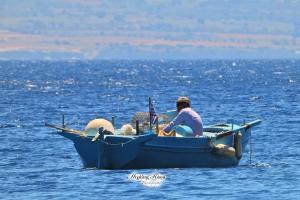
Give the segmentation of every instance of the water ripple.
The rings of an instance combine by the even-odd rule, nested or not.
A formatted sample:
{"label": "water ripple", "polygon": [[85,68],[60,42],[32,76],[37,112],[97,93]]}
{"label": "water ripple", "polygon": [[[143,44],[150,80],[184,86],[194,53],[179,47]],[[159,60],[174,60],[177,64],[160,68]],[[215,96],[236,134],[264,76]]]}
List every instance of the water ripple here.
{"label": "water ripple", "polygon": [[[292,60],[247,60],[212,60],[186,61],[78,61],[46,62],[0,61],[0,111],[0,137],[1,141],[0,152],[0,199],[69,199],[73,198],[92,199],[151,199],[208,199],[296,199],[300,196],[299,185],[300,170],[299,151],[300,141],[298,135],[299,130],[300,98],[300,62]],[[116,116],[116,127],[120,127],[125,122],[137,111],[147,111],[147,100],[149,96],[153,97],[158,112],[174,109],[174,102],[180,94],[190,96],[194,109],[201,113],[205,125],[224,122],[232,118],[238,123],[259,118],[264,122],[253,131],[252,139],[253,143],[252,164],[249,166],[249,155],[247,150],[238,167],[219,169],[208,168],[176,169],[158,169],[136,170],[140,173],[150,174],[158,172],[166,176],[166,181],[158,188],[148,188],[127,178],[134,170],[99,170],[83,168],[81,161],[72,143],[44,126],[44,122],[61,123],[61,116],[65,113],[68,126],[82,130],[88,121],[96,117],[103,117],[110,119],[112,115]]]}

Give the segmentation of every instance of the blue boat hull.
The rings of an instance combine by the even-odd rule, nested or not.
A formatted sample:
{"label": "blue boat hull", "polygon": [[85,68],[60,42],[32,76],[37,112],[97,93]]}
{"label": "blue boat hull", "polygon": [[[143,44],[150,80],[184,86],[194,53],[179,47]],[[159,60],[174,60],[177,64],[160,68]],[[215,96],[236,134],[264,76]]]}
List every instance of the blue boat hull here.
{"label": "blue boat hull", "polygon": [[[211,147],[205,148],[167,148],[157,147],[145,144],[139,147],[139,151],[135,158],[131,160],[127,163],[122,166],[120,166],[118,162],[112,162],[106,161],[106,165],[100,165],[99,161],[108,157],[106,154],[99,155],[99,144],[92,144],[88,141],[83,142],[79,140],[80,141],[75,142],[75,147],[83,162],[84,166],[88,168],[93,167],[105,169],[131,169],[154,168],[178,168],[201,167],[229,167],[236,166],[239,162],[238,158],[233,157],[229,157],[216,154]],[[159,140],[162,138],[158,137],[154,140]],[[151,142],[155,144],[155,141]],[[109,156],[113,158],[113,155]]]}
{"label": "blue boat hull", "polygon": [[197,138],[187,137],[160,137],[150,132],[148,134],[137,136],[123,136],[105,135],[101,138],[93,142],[91,138],[81,136],[66,132],[57,132],[61,135],[73,141],[76,149],[82,160],[84,167],[90,168],[109,169],[132,169],[155,168],[180,168],[203,167],[232,167],[239,164],[240,159],[234,156],[229,156],[217,154],[212,144],[213,141],[215,144],[224,144],[228,146],[233,146],[234,134],[238,132],[242,134],[242,149],[244,151],[248,142],[251,131],[251,127],[249,126],[242,128],[236,124],[232,134],[226,135],[220,138],[205,136]]}

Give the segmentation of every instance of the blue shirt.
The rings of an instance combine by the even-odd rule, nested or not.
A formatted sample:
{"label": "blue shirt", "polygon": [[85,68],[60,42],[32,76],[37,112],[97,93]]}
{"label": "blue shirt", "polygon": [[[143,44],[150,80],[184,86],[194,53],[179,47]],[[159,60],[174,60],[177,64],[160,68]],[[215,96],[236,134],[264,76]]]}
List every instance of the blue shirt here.
{"label": "blue shirt", "polygon": [[185,125],[190,127],[193,131],[194,136],[199,135],[200,137],[203,133],[203,124],[200,115],[190,108],[185,108],[183,109],[182,109],[169,125],[166,126],[163,131],[168,132],[170,132],[175,126],[180,125]]}

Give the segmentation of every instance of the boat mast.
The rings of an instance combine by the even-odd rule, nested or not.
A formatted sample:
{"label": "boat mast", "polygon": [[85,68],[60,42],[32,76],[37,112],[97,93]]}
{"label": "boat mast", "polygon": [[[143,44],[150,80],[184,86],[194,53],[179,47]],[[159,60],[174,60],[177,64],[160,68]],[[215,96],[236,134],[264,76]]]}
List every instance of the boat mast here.
{"label": "boat mast", "polygon": [[151,110],[150,106],[151,102],[151,98],[149,96],[148,101],[149,99],[148,103],[149,117],[150,126],[150,130],[152,130],[151,116],[151,112],[150,108]]}

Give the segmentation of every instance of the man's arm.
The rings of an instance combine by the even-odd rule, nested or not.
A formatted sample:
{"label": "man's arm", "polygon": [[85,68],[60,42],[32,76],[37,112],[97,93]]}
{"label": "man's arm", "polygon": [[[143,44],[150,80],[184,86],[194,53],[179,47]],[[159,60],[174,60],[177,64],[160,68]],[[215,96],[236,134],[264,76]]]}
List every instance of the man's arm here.
{"label": "man's arm", "polygon": [[170,124],[166,126],[163,130],[163,131],[168,133],[169,132],[176,126],[181,124],[184,120],[184,112],[179,112],[179,114],[175,117],[176,118],[171,121],[173,122],[170,122]]}

